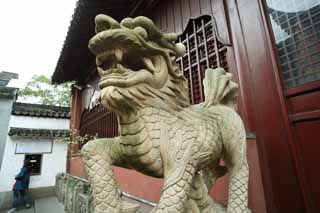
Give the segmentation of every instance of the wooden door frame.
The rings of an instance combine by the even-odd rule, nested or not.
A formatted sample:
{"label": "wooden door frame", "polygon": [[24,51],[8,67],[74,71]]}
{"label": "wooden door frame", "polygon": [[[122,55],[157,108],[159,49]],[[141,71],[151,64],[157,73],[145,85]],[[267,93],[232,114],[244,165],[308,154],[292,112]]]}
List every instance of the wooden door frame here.
{"label": "wooden door frame", "polygon": [[313,89],[313,85],[319,85],[319,82],[311,83],[307,83],[308,85],[303,85],[299,86],[286,90],[285,91],[284,80],[281,74],[281,70],[278,53],[277,49],[270,19],[267,10],[267,5],[266,0],[259,0],[262,15],[264,24],[265,24],[266,34],[267,39],[270,53],[271,57],[274,74],[276,78],[277,89],[280,96],[280,103],[284,118],[286,129],[288,133],[288,141],[290,146],[290,150],[292,155],[294,164],[298,178],[299,182],[300,189],[303,195],[304,202],[307,212],[311,212],[311,205],[309,195],[311,194],[308,190],[306,179],[304,178],[302,162],[299,156],[299,151],[297,145],[295,141],[295,133],[293,129],[292,123],[289,116],[289,110],[286,101],[287,96],[298,92],[302,89],[309,88],[309,85]]}
{"label": "wooden door frame", "polygon": [[[285,211],[296,212],[300,212],[305,210],[305,203],[301,191],[301,174],[297,174],[298,169],[296,148],[294,146],[293,130],[289,118],[280,74],[274,45],[266,9],[265,0],[226,0],[231,28],[231,37],[236,57],[237,68],[239,75],[239,79],[243,81],[240,85],[245,85],[245,91],[250,94],[248,96],[253,104],[253,111],[247,109],[245,110],[254,114],[249,121],[253,124],[255,134],[256,132],[260,164],[268,212],[281,212]],[[238,63],[243,64],[238,67]]]}
{"label": "wooden door frame", "polygon": [[271,56],[274,73],[275,74],[278,87],[277,88],[280,95],[280,101],[281,107],[285,116],[285,122],[288,133],[290,149],[291,153],[293,157],[295,167],[299,182],[300,189],[302,193],[305,206],[307,212],[312,212],[312,206],[309,188],[307,184],[307,181],[303,173],[303,169],[302,160],[299,154],[299,149],[297,143],[297,137],[293,127],[292,120],[289,115],[289,107],[287,102],[286,104],[286,99],[290,96],[295,95],[299,93],[308,91],[320,87],[320,81],[311,82],[296,86],[292,88],[285,90],[284,81],[281,74],[281,70],[277,48],[275,44],[275,40],[270,19],[269,18],[267,10],[267,5],[266,0],[259,0],[261,7],[261,11],[267,33],[268,42]]}

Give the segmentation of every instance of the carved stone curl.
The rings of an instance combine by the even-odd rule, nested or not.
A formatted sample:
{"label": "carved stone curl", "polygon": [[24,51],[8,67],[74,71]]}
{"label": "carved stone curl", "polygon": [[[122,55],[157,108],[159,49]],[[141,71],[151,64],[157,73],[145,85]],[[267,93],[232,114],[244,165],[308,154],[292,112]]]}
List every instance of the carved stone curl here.
{"label": "carved stone curl", "polygon": [[[185,47],[182,43],[175,44],[178,35],[171,33],[161,33],[151,20],[145,17],[128,18],[124,19],[120,23],[106,15],[97,15],[96,20],[96,35],[89,41],[89,48],[96,56],[97,69],[100,75],[101,103],[110,110],[117,113],[120,129],[120,136],[116,138],[109,138],[93,140],[86,144],[82,150],[88,175],[93,191],[94,204],[96,213],[110,212],[135,212],[139,206],[122,201],[119,192],[112,167],[114,165],[139,171],[147,175],[164,179],[164,185],[159,205],[152,210],[156,213],[173,212],[247,212],[247,197],[248,167],[246,157],[246,142],[245,129],[242,121],[235,110],[237,91],[237,84],[231,80],[232,76],[221,68],[215,69],[207,69],[204,81],[205,102],[200,105],[189,105],[187,82],[176,64],[176,58],[185,54]],[[229,173],[229,198],[227,207],[215,203],[208,194],[215,180],[226,173]],[[227,167],[222,167],[218,164],[222,158],[225,162]]]}

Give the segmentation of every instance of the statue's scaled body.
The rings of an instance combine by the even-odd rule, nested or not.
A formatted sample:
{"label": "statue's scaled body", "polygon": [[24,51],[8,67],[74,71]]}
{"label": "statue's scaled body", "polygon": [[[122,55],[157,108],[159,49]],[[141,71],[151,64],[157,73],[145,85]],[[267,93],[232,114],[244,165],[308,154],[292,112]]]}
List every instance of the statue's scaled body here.
{"label": "statue's scaled body", "polygon": [[[208,69],[204,80],[205,102],[201,104],[192,106],[189,104],[187,82],[176,65],[176,58],[185,53],[185,47],[181,44],[175,44],[176,34],[165,34],[160,32],[150,19],[145,17],[127,18],[120,23],[105,15],[97,15],[96,20],[96,35],[90,40],[89,48],[96,56],[97,69],[100,75],[101,103],[113,112],[117,113],[120,130],[120,136],[116,138],[105,138],[88,142],[82,150],[86,168],[93,191],[95,209],[95,213],[114,212],[132,212],[136,211],[136,206],[121,200],[112,168],[113,165],[136,170],[150,176],[164,178],[164,186],[159,203],[152,211],[157,213],[172,212],[217,212],[219,208],[221,212],[247,212],[247,196],[248,168],[246,158],[246,141],[245,130],[242,122],[235,110],[237,90],[237,85],[231,81],[231,75],[220,68],[214,70]],[[215,180],[226,173],[229,173],[229,196],[227,209],[223,210],[223,206],[215,203],[208,194]],[[226,168],[218,166],[221,159],[225,160]]]}

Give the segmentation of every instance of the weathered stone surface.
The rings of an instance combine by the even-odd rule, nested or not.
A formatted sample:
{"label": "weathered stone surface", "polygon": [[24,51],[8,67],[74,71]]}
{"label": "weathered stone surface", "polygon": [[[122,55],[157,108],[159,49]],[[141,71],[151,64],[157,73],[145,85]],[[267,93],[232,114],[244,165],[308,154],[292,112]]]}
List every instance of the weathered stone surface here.
{"label": "weathered stone surface", "polygon": [[[89,41],[89,48],[96,56],[97,69],[100,75],[101,103],[110,110],[117,113],[120,125],[120,136],[112,139],[108,138],[91,141],[84,147],[82,151],[93,192],[94,204],[96,213],[109,212],[135,212],[136,210],[121,200],[113,172],[112,165],[135,169],[145,174],[156,177],[164,178],[164,186],[159,204],[151,212],[247,212],[247,196],[248,168],[246,158],[246,142],[245,131],[242,121],[235,111],[237,91],[237,84],[231,80],[232,76],[221,68],[215,69],[207,69],[204,81],[205,102],[195,106],[189,105],[187,82],[175,62],[177,57],[181,56],[186,52],[183,44],[175,44],[177,37],[175,33],[161,33],[151,20],[145,17],[127,18],[119,23],[107,15],[97,15],[96,20],[96,35]],[[228,206],[224,207],[215,203],[208,194],[215,180],[228,171],[230,177]],[[226,168],[219,166],[220,158],[226,162]]]}

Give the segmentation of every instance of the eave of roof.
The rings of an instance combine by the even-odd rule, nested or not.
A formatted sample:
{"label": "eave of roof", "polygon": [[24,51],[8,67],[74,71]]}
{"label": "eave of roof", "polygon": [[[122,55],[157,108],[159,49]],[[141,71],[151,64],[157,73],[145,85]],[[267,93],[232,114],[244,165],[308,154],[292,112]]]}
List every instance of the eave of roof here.
{"label": "eave of roof", "polygon": [[14,79],[18,79],[18,75],[17,73],[13,73],[4,71],[1,71],[0,74],[0,86],[7,86],[7,85],[10,81],[10,80]]}
{"label": "eave of roof", "polygon": [[16,102],[13,104],[12,111],[12,115],[30,116],[35,117],[41,117],[60,118],[66,118],[66,119],[70,118],[70,107],[52,106],[48,105],[36,104],[22,103]]}
{"label": "eave of roof", "polygon": [[70,81],[75,81],[78,83],[83,83],[88,73],[89,67],[93,65],[94,57],[87,47],[90,39],[95,33],[94,29],[95,27],[94,19],[97,14],[106,14],[119,21],[126,17],[138,15],[142,11],[155,5],[158,0],[78,0],[69,28],[65,41],[52,78],[52,83],[58,84]]}
{"label": "eave of roof", "polygon": [[52,83],[57,84],[69,81],[82,81],[85,75],[79,73],[79,69],[83,73],[90,65],[94,59],[94,57],[87,47],[89,39],[94,35],[94,19],[96,15],[102,13],[107,14],[119,20],[125,17],[129,12],[134,1],[130,0],[78,0],[69,28],[55,71],[52,77]]}
{"label": "eave of roof", "polygon": [[41,137],[50,138],[67,137],[70,135],[70,131],[69,130],[61,129],[39,129],[27,128],[23,128],[11,127],[8,133],[9,136],[24,137]]}
{"label": "eave of roof", "polygon": [[18,89],[17,88],[7,87],[0,86],[0,99],[12,99],[16,98],[16,94]]}

